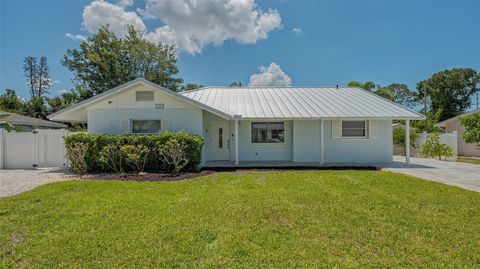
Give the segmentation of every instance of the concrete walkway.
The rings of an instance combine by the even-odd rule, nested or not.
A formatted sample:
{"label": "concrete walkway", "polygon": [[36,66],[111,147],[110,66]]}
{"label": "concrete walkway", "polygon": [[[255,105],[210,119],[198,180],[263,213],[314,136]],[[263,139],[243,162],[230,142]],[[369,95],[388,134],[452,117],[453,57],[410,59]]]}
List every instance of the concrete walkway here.
{"label": "concrete walkway", "polygon": [[39,169],[21,170],[0,170],[0,197],[4,197],[14,195],[23,192],[31,190],[34,188],[48,183],[66,180],[68,180],[70,177],[65,170],[57,168],[37,168]]}
{"label": "concrete walkway", "polygon": [[384,165],[382,169],[394,172],[401,173],[425,179],[459,187],[470,190],[480,192],[480,165],[474,164],[450,161],[440,161],[436,159],[416,158],[411,158],[411,163],[409,166],[405,165],[405,157],[401,156],[394,156],[394,161],[392,164]]}

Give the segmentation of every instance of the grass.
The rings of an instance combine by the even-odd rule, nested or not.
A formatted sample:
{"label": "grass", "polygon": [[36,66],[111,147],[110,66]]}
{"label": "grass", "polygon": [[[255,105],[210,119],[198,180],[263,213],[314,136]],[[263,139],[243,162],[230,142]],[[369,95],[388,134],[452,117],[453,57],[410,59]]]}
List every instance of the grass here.
{"label": "grass", "polygon": [[389,172],[367,171],[248,171],[250,172],[218,173],[192,180],[172,182],[90,181],[70,181],[46,185],[29,192],[12,197],[0,199],[0,268],[19,267],[47,268],[66,267],[86,268],[137,267],[215,268],[356,267],[402,267],[453,268],[480,267],[480,194],[454,187]]}
{"label": "grass", "polygon": [[465,157],[459,156],[458,156],[457,161],[462,162],[476,164],[480,164],[480,158]]}

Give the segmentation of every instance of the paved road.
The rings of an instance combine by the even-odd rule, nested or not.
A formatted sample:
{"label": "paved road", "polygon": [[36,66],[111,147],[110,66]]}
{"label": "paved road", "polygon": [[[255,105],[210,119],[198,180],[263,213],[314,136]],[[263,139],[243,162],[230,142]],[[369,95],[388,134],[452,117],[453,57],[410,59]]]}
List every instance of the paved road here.
{"label": "paved road", "polygon": [[394,156],[394,162],[390,165],[385,165],[382,169],[405,174],[417,177],[463,188],[475,191],[480,192],[480,165],[467,163],[448,161],[440,161],[435,159],[415,158],[411,158],[411,164],[408,166],[405,165],[405,157],[399,156]]}
{"label": "paved road", "polygon": [[66,180],[70,177],[64,171],[57,168],[38,168],[40,169],[22,170],[0,170],[0,197],[4,197],[9,196],[30,190],[36,187],[52,182]]}

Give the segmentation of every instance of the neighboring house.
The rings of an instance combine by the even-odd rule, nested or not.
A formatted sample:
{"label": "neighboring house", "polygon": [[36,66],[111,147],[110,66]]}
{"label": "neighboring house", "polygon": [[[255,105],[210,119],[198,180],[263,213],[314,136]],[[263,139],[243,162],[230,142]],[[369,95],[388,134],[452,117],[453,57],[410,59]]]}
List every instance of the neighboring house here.
{"label": "neighboring house", "polygon": [[15,113],[0,111],[0,122],[5,123],[11,125],[13,130],[17,132],[30,132],[35,129],[59,129],[68,127],[64,124],[45,120],[26,116]]}
{"label": "neighboring house", "polygon": [[463,133],[465,132],[465,128],[460,124],[460,117],[477,113],[480,113],[480,108],[475,110],[468,113],[451,118],[435,124],[435,126],[445,128],[445,132],[450,133],[457,130],[458,134],[457,139],[458,155],[476,157],[480,157],[480,151],[476,149],[476,144],[470,144],[466,143],[463,139]]}
{"label": "neighboring house", "polygon": [[423,119],[423,115],[401,107],[370,92],[354,87],[207,87],[191,91],[177,93],[142,79],[137,79],[81,102],[49,116],[50,120],[70,122],[82,122],[88,124],[88,132],[93,133],[122,134],[131,133],[135,134],[156,133],[169,130],[174,132],[183,131],[202,136],[205,141],[202,151],[202,166],[228,165],[246,165],[259,166],[274,162],[278,164],[309,165],[315,166],[326,163],[386,163],[392,161],[392,119],[415,120]]}

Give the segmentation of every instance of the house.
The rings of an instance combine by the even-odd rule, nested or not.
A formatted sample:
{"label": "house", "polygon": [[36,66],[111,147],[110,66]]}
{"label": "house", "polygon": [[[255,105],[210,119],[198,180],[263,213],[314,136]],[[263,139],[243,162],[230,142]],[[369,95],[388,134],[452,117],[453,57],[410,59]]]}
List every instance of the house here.
{"label": "house", "polygon": [[387,163],[392,161],[392,119],[406,120],[408,132],[410,120],[423,119],[422,115],[399,106],[370,92],[354,87],[207,87],[195,90],[177,93],[142,79],[137,79],[81,102],[49,116],[52,121],[81,122],[88,124],[88,132],[93,133],[121,134],[130,133],[135,134],[156,133],[169,130],[174,132],[183,131],[202,136],[205,141],[202,151],[202,166],[233,165],[260,166],[265,164],[315,166],[324,164],[371,163]]}
{"label": "house", "polygon": [[460,124],[460,117],[477,113],[480,113],[480,109],[476,109],[468,113],[451,118],[435,124],[436,127],[440,127],[444,128],[446,133],[453,133],[454,131],[458,131],[457,142],[458,155],[464,156],[475,157],[480,157],[480,151],[476,148],[476,144],[470,144],[465,142],[463,138],[463,133],[465,132],[465,128]]}
{"label": "house", "polygon": [[13,130],[17,132],[30,132],[35,129],[60,129],[68,127],[64,124],[26,116],[15,113],[10,112],[0,111],[0,123],[5,124],[11,125]]}

